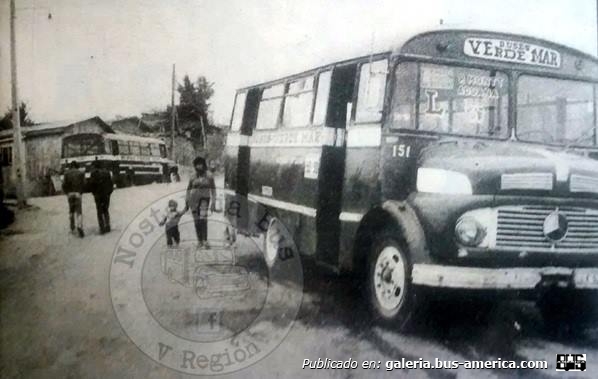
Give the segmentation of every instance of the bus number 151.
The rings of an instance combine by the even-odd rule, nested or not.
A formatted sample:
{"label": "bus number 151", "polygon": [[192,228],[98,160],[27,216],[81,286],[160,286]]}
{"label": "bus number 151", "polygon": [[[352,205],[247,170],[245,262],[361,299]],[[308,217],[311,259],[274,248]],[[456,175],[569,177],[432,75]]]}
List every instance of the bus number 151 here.
{"label": "bus number 151", "polygon": [[394,157],[409,158],[411,153],[411,146],[405,145],[406,144],[402,144],[398,145],[393,145],[392,150],[392,157]]}

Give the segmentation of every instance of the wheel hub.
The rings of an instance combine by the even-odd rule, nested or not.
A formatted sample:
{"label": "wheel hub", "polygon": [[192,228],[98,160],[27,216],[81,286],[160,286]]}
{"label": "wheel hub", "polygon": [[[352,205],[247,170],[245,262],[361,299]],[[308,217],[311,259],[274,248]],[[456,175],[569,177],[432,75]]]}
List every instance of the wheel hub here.
{"label": "wheel hub", "polygon": [[400,305],[404,298],[405,276],[405,264],[399,251],[395,246],[386,246],[380,253],[376,262],[374,273],[374,281],[376,298],[381,306],[389,311],[395,309]]}

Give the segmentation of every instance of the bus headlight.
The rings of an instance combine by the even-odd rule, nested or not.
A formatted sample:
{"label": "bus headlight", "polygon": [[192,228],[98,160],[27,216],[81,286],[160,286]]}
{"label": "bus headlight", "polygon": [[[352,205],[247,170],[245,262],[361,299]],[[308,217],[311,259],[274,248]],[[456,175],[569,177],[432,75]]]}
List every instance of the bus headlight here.
{"label": "bus headlight", "polygon": [[471,183],[468,176],[462,173],[448,170],[433,168],[419,168],[417,174],[417,190],[420,192],[444,194],[461,194],[470,195],[473,193]]}
{"label": "bus headlight", "polygon": [[474,219],[470,217],[463,217],[459,219],[455,227],[455,234],[457,241],[466,246],[473,247],[477,246],[483,241],[486,236],[486,230],[479,222]]}

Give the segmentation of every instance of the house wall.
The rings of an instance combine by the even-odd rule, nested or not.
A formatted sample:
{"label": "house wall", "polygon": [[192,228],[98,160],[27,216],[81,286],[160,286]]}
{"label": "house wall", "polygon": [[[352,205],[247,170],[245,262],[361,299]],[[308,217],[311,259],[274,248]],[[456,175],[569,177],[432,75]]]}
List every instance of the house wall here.
{"label": "house wall", "polygon": [[52,135],[30,137],[25,139],[26,150],[27,172],[27,184],[29,196],[42,196],[52,194],[50,183],[50,175],[54,175],[59,174],[62,145],[62,134],[54,134]]}

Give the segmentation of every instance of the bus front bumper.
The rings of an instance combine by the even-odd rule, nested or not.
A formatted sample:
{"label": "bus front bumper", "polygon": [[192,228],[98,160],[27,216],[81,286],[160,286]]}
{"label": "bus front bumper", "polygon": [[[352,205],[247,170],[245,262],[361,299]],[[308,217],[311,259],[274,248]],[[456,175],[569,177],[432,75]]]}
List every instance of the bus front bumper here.
{"label": "bus front bumper", "polygon": [[544,285],[548,286],[571,287],[579,289],[598,289],[598,268],[539,267],[488,268],[453,266],[429,264],[414,264],[412,271],[412,283],[416,285],[431,287],[462,289],[515,290],[526,290],[535,289]]}

